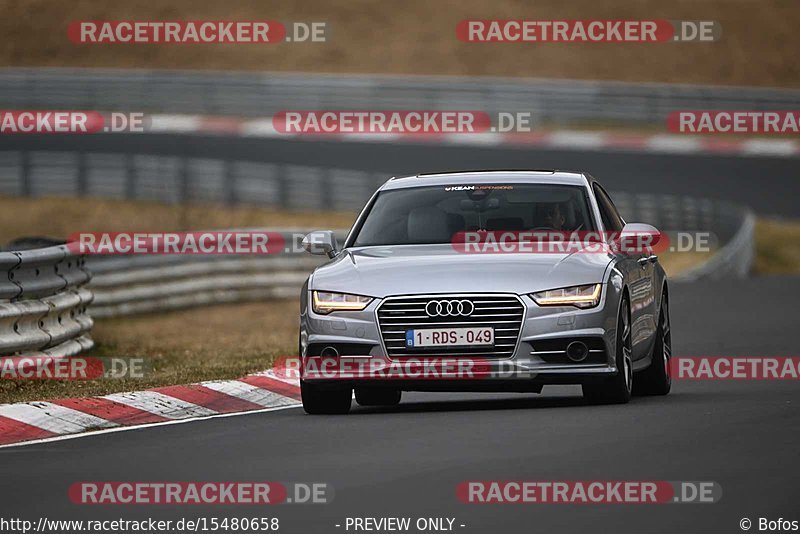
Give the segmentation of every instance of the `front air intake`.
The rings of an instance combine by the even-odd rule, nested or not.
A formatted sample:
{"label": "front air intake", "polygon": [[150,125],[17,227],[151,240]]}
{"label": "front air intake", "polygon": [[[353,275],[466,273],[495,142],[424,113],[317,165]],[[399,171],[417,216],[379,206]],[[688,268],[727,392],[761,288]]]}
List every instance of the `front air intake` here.
{"label": "front air intake", "polygon": [[[388,297],[378,308],[377,315],[383,341],[389,357],[416,357],[428,355],[477,356],[497,358],[508,358],[513,355],[519,336],[524,314],[524,307],[517,295],[493,294],[440,294],[438,295]],[[406,348],[406,330],[445,327],[483,327],[494,327],[495,343],[493,347],[484,346],[441,348]],[[433,303],[446,302],[443,307]]]}

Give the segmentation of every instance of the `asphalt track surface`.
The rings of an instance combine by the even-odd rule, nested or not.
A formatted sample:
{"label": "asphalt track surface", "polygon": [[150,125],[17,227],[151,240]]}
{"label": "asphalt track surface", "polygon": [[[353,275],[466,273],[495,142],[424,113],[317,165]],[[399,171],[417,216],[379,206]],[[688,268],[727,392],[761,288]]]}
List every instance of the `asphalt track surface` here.
{"label": "asphalt track surface", "polygon": [[[738,521],[747,516],[757,525],[758,517],[800,519],[797,495],[800,425],[800,384],[796,381],[680,381],[668,397],[638,398],[626,406],[586,406],[574,387],[545,388],[542,394],[407,394],[399,407],[390,409],[355,408],[349,416],[307,416],[299,408],[114,433],[0,450],[0,517],[67,519],[242,517],[277,516],[283,533],[344,533],[345,517],[455,517],[456,532],[564,533],[581,532],[741,532]],[[799,278],[756,278],[748,280],[674,285],[671,290],[674,351],[676,355],[796,356]],[[66,489],[75,481],[250,481],[254,480],[328,482],[336,489],[331,504],[227,507],[171,506],[82,506],[70,504]],[[616,505],[519,504],[489,505],[460,504],[454,487],[463,480],[625,480],[716,481],[722,486],[722,499],[716,504]]]}
{"label": "asphalt track surface", "polygon": [[590,172],[610,190],[670,194],[728,200],[751,206],[758,214],[800,218],[800,182],[798,175],[800,160],[793,158],[767,157],[747,157],[701,154],[661,154],[616,150],[589,151],[530,147],[449,145],[398,143],[377,143],[261,138],[156,134],[70,135],[69,136],[37,135],[0,137],[0,149],[57,150],[171,155],[318,166],[399,174],[495,168],[506,169],[543,169],[580,170]]}

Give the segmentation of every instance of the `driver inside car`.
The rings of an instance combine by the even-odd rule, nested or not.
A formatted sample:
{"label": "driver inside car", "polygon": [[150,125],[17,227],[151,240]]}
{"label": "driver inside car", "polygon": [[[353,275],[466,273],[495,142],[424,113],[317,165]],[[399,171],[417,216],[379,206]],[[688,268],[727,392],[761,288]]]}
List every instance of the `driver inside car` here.
{"label": "driver inside car", "polygon": [[562,213],[559,203],[553,203],[545,207],[543,221],[544,219],[545,226],[559,231],[564,229],[564,225],[566,220],[564,215]]}

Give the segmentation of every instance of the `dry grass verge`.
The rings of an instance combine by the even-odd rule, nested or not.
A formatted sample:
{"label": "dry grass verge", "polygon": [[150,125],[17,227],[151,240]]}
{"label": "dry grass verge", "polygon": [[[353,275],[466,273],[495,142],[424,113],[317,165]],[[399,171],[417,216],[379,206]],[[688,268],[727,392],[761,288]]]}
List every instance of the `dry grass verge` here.
{"label": "dry grass verge", "polygon": [[669,277],[675,276],[689,269],[700,265],[711,258],[716,251],[700,252],[675,252],[665,251],[658,254],[659,262],[662,266]]}
{"label": "dry grass verge", "polygon": [[759,219],[756,224],[755,234],[756,238],[756,253],[754,269],[755,274],[785,274],[800,275],[800,221],[792,220],[771,220]]}
{"label": "dry grass verge", "polygon": [[64,238],[75,232],[108,231],[127,231],[131,232],[154,231],[178,231],[204,229],[280,226],[287,227],[349,228],[355,219],[355,214],[348,212],[293,212],[264,208],[238,206],[234,207],[223,207],[216,205],[198,205],[176,206],[156,202],[116,200],[97,198],[61,198],[53,197],[25,198],[0,196],[0,244],[22,236],[47,236]]}
{"label": "dry grass verge", "polygon": [[87,356],[129,358],[142,358],[148,371],[143,379],[106,379],[79,381],[16,381],[0,380],[0,402],[17,402],[55,398],[100,395],[167,385],[218,379],[234,379],[249,373],[269,368],[275,357],[297,353],[298,319],[299,303],[293,299],[261,303],[234,305],[223,305],[151,315],[98,321],[92,333],[97,345]]}

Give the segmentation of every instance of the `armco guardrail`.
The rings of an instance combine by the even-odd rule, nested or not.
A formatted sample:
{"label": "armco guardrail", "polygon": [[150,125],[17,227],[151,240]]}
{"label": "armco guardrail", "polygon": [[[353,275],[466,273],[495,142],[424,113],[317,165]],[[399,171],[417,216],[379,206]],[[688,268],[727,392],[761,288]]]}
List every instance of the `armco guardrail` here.
{"label": "armco guardrail", "polygon": [[472,109],[489,112],[531,112],[534,120],[560,124],[601,121],[660,125],[671,111],[686,109],[796,109],[800,103],[800,91],[762,88],[513,78],[296,74],[269,72],[226,72],[8,68],[0,71],[0,100],[6,108],[86,109],[247,116],[264,116],[288,109]]}
{"label": "armco guardrail", "polygon": [[64,245],[31,250],[0,252],[0,340],[0,355],[5,356],[19,355],[24,356],[34,355],[60,357],[73,355],[91,348],[93,344],[89,334],[93,321],[86,311],[92,300],[92,292],[83,286],[90,278],[90,274],[84,267],[84,257],[73,255]]}
{"label": "armco guardrail", "polygon": [[691,281],[703,279],[719,279],[729,277],[742,278],[747,277],[752,267],[755,253],[755,240],[754,236],[755,222],[755,217],[752,213],[746,212],[734,236],[707,262],[681,273],[676,279],[680,281]]}
{"label": "armco guardrail", "polygon": [[755,239],[754,235],[755,217],[749,209],[729,202],[668,195],[631,194],[618,192],[613,194],[614,200],[624,218],[629,221],[646,222],[664,231],[701,232],[711,232],[718,247],[711,259],[672,278],[676,281],[691,281],[701,279],[716,279],[728,277],[743,278],[750,273],[754,259]]}
{"label": "armco guardrail", "polygon": [[301,287],[311,270],[321,263],[319,259],[308,255],[289,254],[275,257],[253,257],[233,256],[209,257],[165,256],[95,257],[88,262],[94,275],[91,286],[95,299],[90,311],[93,317],[102,318],[215,304],[266,300],[274,298],[296,298]]}
{"label": "armco guardrail", "polygon": [[[311,271],[325,259],[302,252],[300,241],[311,229],[285,228],[246,229],[246,231],[276,232],[291,240],[289,251],[274,255],[168,255],[90,256],[87,264],[93,275],[91,286],[95,298],[90,311],[93,317],[110,317],[215,304],[266,300],[274,298],[296,298],[300,288]],[[337,239],[342,243],[346,233],[337,230]]]}

